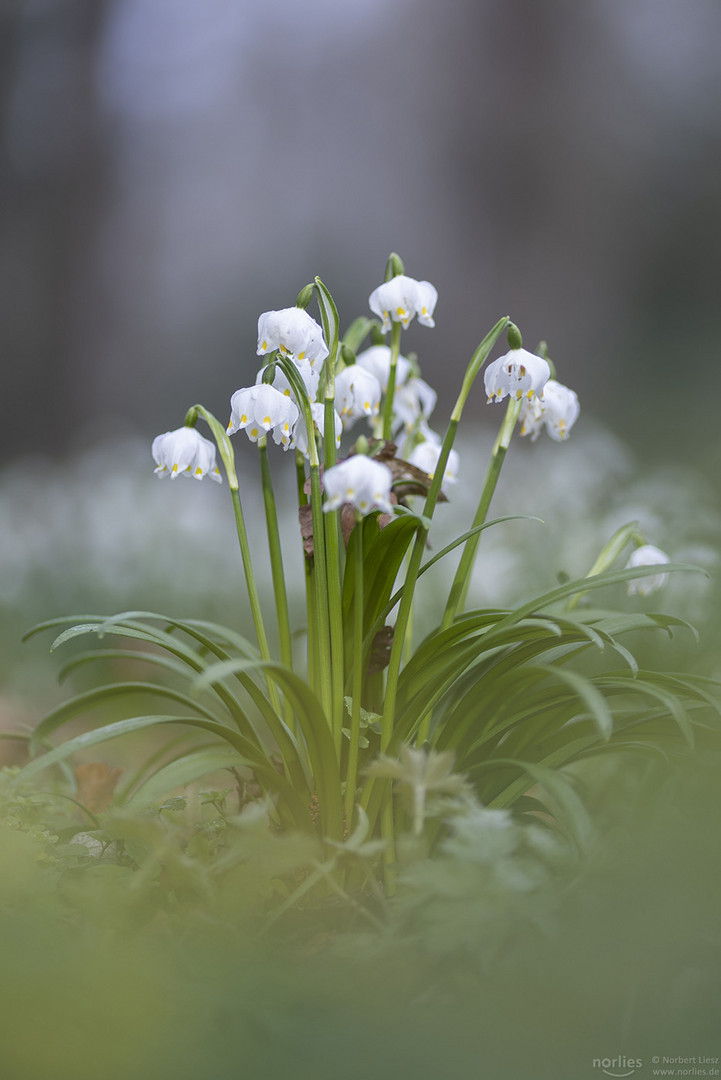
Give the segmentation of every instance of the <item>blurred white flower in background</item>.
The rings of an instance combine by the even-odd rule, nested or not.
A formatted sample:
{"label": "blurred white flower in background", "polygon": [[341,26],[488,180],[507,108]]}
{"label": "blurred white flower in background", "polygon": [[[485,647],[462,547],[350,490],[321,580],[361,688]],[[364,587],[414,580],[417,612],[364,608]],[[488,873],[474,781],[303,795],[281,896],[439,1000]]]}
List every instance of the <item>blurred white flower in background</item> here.
{"label": "blurred white flower in background", "polygon": [[341,370],[335,378],[335,407],[345,423],[351,423],[361,417],[366,416],[371,417],[376,415],[379,411],[381,395],[381,386],[377,378],[370,371],[356,363]]}
{"label": "blurred white flower in background", "polygon": [[[646,544],[638,547],[633,551],[626,565],[626,569],[644,566],[663,565],[670,561],[669,556],[654,545]],[[662,588],[668,580],[670,575],[665,573],[642,577],[628,582],[628,594],[633,595],[637,594],[645,597]]]}
{"label": "blurred white flower in background", "polygon": [[[389,380],[391,351],[389,346],[383,345],[375,345],[358,354],[356,358],[356,363],[367,370],[376,377],[384,394]],[[395,390],[405,383],[412,371],[412,366],[409,360],[400,354],[397,359]]]}
{"label": "blurred white flower in background", "polygon": [[357,454],[324,471],[323,482],[326,499],[324,506],[324,511],[331,511],[348,502],[363,516],[377,509],[389,513],[393,513],[393,505],[390,500],[391,486],[393,479],[393,474],[388,466],[362,454]]}
{"label": "blurred white flower in background", "polygon": [[521,436],[529,436],[534,443],[544,427],[551,438],[558,442],[566,440],[581,410],[576,393],[553,379],[549,379],[544,388],[542,398],[535,396],[530,400],[525,401],[521,411]]}

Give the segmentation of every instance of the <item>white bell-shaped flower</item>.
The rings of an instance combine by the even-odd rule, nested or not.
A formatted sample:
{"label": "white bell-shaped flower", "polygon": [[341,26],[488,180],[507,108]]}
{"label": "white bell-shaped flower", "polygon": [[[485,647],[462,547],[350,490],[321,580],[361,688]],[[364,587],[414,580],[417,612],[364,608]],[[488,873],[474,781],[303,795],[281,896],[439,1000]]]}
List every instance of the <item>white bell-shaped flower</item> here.
{"label": "white bell-shaped flower", "polygon": [[[294,365],[297,369],[307,390],[310,401],[314,401],[317,395],[320,376],[320,368],[314,368],[307,359],[300,360],[293,358]],[[295,395],[287,377],[279,365],[275,365],[273,377],[270,385],[295,401]],[[257,375],[256,385],[262,384],[265,368],[261,368]]]}
{"label": "white bell-shaped flower", "polygon": [[437,400],[437,395],[434,389],[420,377],[415,376],[410,378],[396,390],[393,403],[394,422],[393,420],[394,432],[401,428],[409,431],[420,420],[426,419],[433,413]]}
{"label": "white bell-shaped flower", "polygon": [[[306,425],[303,413],[301,411],[292,430],[292,446],[300,451],[305,457],[309,457],[309,448]],[[323,403],[312,403],[311,409],[314,428],[320,433],[321,437],[325,437],[325,407]],[[343,426],[340,416],[334,410],[333,414],[335,431],[336,447],[340,445]]]}
{"label": "white bell-shaped flower", "polygon": [[550,376],[550,368],[546,360],[522,348],[513,349],[490,364],[486,369],[484,376],[484,383],[488,402],[499,402],[509,395],[518,399],[524,397],[529,401],[536,395],[540,397]]}
{"label": "white bell-shaped flower", "polygon": [[350,503],[364,516],[374,510],[379,509],[389,514],[393,512],[393,505],[390,500],[393,475],[390,468],[386,465],[362,454],[357,454],[326,470],[323,479],[326,500],[323,507],[324,511],[333,510],[346,503]]}
{"label": "white bell-shaped flower", "polygon": [[[441,451],[441,443],[435,439],[429,439],[417,445],[406,460],[433,478]],[[450,449],[443,478],[443,484],[454,484],[458,482],[458,473],[460,461],[457,451]]]}
{"label": "white bell-shaped flower", "polygon": [[155,471],[159,478],[183,476],[192,477],[199,480],[206,476],[217,482],[221,482],[221,476],[216,464],[216,452],[214,443],[205,438],[194,428],[185,426],[157,436],[152,443],[152,455],[157,467]]}
{"label": "white bell-shaped flower", "polygon": [[345,368],[338,373],[335,380],[335,407],[344,422],[352,422],[360,417],[377,415],[380,406],[381,386],[377,378],[370,371],[356,363]]}
{"label": "white bell-shaped flower", "polygon": [[[662,565],[670,562],[669,556],[653,545],[646,544],[635,549],[631,555],[625,569],[629,569],[641,566]],[[638,594],[642,596],[648,596],[664,586],[668,579],[668,573],[661,573],[657,575],[646,576],[628,582],[628,595]]]}
{"label": "white bell-shaped flower", "polygon": [[437,300],[437,290],[430,282],[417,280],[405,275],[397,275],[375,289],[369,297],[369,307],[381,320],[381,328],[384,333],[390,329],[392,322],[400,322],[405,330],[415,315],[421,324],[430,327],[434,326],[433,314]]}
{"label": "white bell-shaped flower", "polygon": [[[370,372],[375,376],[381,386],[383,393],[387,390],[389,376],[391,351],[389,346],[384,345],[372,346],[357,356],[356,363]],[[397,390],[410,376],[412,368],[410,361],[399,354],[397,361],[395,386]]]}
{"label": "white bell-shaped flower", "polygon": [[291,442],[291,430],[298,416],[298,408],[290,398],[272,386],[261,384],[236,391],[231,398],[231,416],[227,431],[231,435],[240,430],[244,430],[251,441],[256,441],[262,436],[272,432],[274,441],[288,449]]}
{"label": "white bell-shaped flower", "polygon": [[524,402],[520,415],[521,423],[521,435],[530,437],[531,441],[536,441],[544,425],[550,437],[556,441],[564,441],[568,436],[580,412],[580,406],[576,393],[553,379],[549,379],[544,388],[542,398],[534,397]]}
{"label": "white bell-shaped flower", "polygon": [[306,359],[313,365],[318,361],[323,361],[328,356],[329,350],[323,338],[321,327],[304,309],[294,307],[262,313],[258,321],[258,335],[257,354],[262,355],[278,350],[284,355],[289,354],[298,361]]}

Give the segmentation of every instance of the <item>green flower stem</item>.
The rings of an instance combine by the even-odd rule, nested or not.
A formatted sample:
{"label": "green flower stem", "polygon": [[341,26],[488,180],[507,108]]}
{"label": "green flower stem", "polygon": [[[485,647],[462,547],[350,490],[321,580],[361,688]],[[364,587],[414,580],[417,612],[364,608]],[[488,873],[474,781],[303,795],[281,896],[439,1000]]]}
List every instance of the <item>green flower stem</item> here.
{"label": "green flower stem", "polygon": [[[523,399],[509,398],[505,416],[495,444],[477,509],[471,528],[476,528],[485,522],[511,438],[520,414]],[[466,542],[451,589],[441,624],[442,629],[447,628],[453,621],[459,610],[464,606],[481,535],[479,531]]]}
{"label": "green flower stem", "polygon": [[[341,579],[342,575],[341,561],[343,550],[340,531],[340,512],[336,510],[325,514],[324,519],[331,661],[332,708],[331,719],[337,753],[340,754],[344,711],[344,652]],[[334,398],[327,395],[334,392],[334,383],[329,378],[326,384],[324,430],[327,436],[324,440],[324,453],[325,469],[329,468],[336,464],[335,415]]]}
{"label": "green flower stem", "polygon": [[392,428],[393,406],[396,378],[397,364],[400,348],[400,343],[402,327],[401,323],[394,321],[391,325],[390,356],[390,365],[388,382],[385,395],[382,434],[383,439],[390,440],[392,436]]}
{"label": "green flower stem", "polygon": [[[425,503],[423,513],[410,556],[395,628],[386,682],[386,690],[383,713],[383,730],[381,736],[381,750],[385,750],[390,741],[393,729],[398,680],[403,652],[405,636],[411,610],[414,591],[425,547],[431,520],[441,489],[442,481],[464,407],[476,377],[498,338],[510,321],[508,317],[502,317],[477,347],[469,362],[457,401],[454,407]],[[369,797],[368,787],[363,795]]]}
{"label": "green flower stem", "polygon": [[[325,539],[319,469],[320,465],[308,392],[297,368],[289,358],[278,356],[274,362],[278,363],[288,379],[305,422],[307,434],[311,493],[310,498],[314,548],[312,577],[314,586],[312,613],[309,608],[309,653],[313,652],[316,677],[313,685],[323,705],[328,722],[332,722],[332,695],[329,618]],[[310,639],[311,634],[315,637],[311,647]]]}
{"label": "green flower stem", "polygon": [[[304,569],[306,604],[307,632],[307,667],[308,681],[312,687],[318,684],[316,662],[312,629],[315,621],[314,608],[314,596],[313,563],[312,559],[306,557],[304,551]],[[298,503],[299,509],[308,504],[308,499],[305,489],[306,477],[304,457],[300,451],[296,451],[296,468]]]}
{"label": "green flower stem", "polygon": [[354,606],[353,655],[352,698],[350,739],[346,780],[345,805],[346,829],[351,831],[357,782],[360,730],[361,699],[363,683],[363,627],[364,623],[363,542],[363,517],[356,511],[356,523],[354,531],[355,549]]}
{"label": "green flower stem", "polygon": [[[315,465],[311,459],[310,469],[312,522],[314,543],[314,621],[309,630],[315,637],[314,647],[317,655],[317,673],[318,683],[315,688],[323,705],[325,714],[330,724],[333,715],[330,646],[330,629],[323,513],[318,460],[315,452]],[[312,439],[309,444],[314,448]]]}
{"label": "green flower stem", "polygon": [[[267,449],[267,437],[263,436],[258,441],[260,457],[262,488],[265,512],[278,633],[279,650],[281,662],[292,670],[292,646],[287,594],[279,527]],[[289,725],[293,730],[293,710],[286,701],[285,715]]]}
{"label": "green flower stem", "polygon": [[[187,411],[185,425],[191,427],[195,426],[199,417],[203,418],[208,425],[214,438],[224,465],[230,489],[249,601],[260,653],[263,660],[271,660],[270,652],[252,567],[251,555],[239,495],[239,488],[233,448],[227,433],[214,415],[202,405],[196,404]],[[274,683],[268,682],[269,694],[276,709],[278,705],[278,695]]]}
{"label": "green flower stem", "polygon": [[[250,551],[238,489],[231,487],[231,494],[248,595],[260,653],[263,660],[270,660],[271,658],[252,567]],[[280,701],[276,685],[268,675],[267,680],[269,699],[276,712],[280,712]]]}

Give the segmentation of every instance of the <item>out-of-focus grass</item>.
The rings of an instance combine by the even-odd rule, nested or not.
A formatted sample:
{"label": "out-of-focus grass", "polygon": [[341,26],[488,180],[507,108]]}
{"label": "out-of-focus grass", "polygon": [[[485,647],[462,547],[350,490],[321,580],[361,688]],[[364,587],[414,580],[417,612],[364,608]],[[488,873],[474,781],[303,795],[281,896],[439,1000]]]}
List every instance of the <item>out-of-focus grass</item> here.
{"label": "out-of-focus grass", "polygon": [[22,1080],[145,1077],[230,1079],[238,1075],[318,1077],[421,1077],[574,1078],[593,1074],[592,1059],[624,1055],[650,1062],[651,1056],[717,1053],[721,923],[719,917],[721,810],[717,758],[614,769],[595,777],[598,836],[587,860],[519,905],[517,884],[513,923],[508,927],[502,893],[486,902],[489,925],[497,927],[503,947],[479,947],[477,914],[464,916],[449,888],[446,911],[436,900],[434,919],[454,921],[447,951],[404,915],[403,888],[390,906],[386,931],[368,926],[338,900],[316,901],[260,937],[264,899],[252,882],[272,879],[295,855],[266,838],[220,884],[199,880],[195,891],[183,878],[185,863],[169,847],[157,850],[157,875],[81,858],[61,871],[48,856],[41,830],[18,831],[15,810],[1,837],[0,920],[4,1075]]}

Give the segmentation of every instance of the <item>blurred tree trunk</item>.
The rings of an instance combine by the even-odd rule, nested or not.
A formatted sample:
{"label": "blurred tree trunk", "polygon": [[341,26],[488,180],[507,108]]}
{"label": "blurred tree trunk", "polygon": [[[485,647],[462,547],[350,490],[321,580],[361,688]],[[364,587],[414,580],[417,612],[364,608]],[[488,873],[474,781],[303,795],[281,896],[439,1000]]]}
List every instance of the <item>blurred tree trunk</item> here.
{"label": "blurred tree trunk", "polygon": [[[0,213],[0,339],[5,377],[3,423],[0,429],[0,455],[36,449],[61,450],[72,437],[78,401],[76,352],[78,325],[92,269],[92,252],[99,210],[107,184],[107,137],[99,122],[95,72],[98,47],[113,0],[58,0],[51,4],[6,2],[0,11],[0,118],[1,129],[0,179],[3,195]],[[8,406],[15,397],[22,404],[39,396],[51,402],[51,408],[39,406],[35,415]]]}

